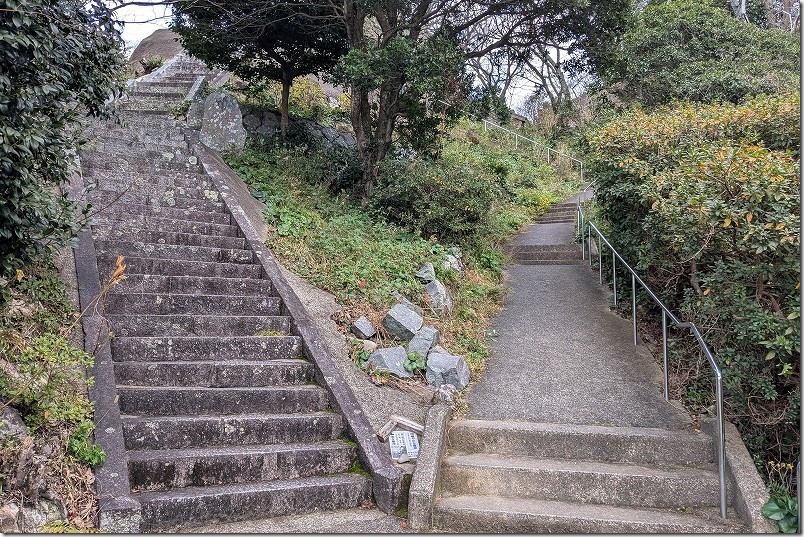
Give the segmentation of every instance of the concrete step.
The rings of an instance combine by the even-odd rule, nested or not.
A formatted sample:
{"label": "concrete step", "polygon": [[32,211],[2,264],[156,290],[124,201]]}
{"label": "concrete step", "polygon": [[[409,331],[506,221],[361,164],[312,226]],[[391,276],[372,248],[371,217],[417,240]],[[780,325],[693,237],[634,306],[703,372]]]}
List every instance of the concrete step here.
{"label": "concrete step", "polygon": [[473,420],[460,420],[452,423],[448,432],[450,450],[454,453],[492,453],[502,455],[585,460],[590,461],[617,462],[653,466],[684,466],[708,468],[715,462],[715,449],[710,436],[700,433],[652,428],[628,427],[611,427],[591,425],[570,425],[532,422]]}
{"label": "concrete step", "polygon": [[113,313],[134,314],[138,313],[155,314],[183,314],[240,315],[247,313],[254,315],[280,315],[282,307],[281,298],[272,296],[245,296],[189,294],[133,293],[121,293],[119,294],[110,294],[106,306],[106,313]]}
{"label": "concrete step", "polygon": [[97,153],[86,153],[81,155],[81,166],[85,174],[90,176],[98,170],[103,171],[111,171],[124,176],[131,171],[151,174],[168,173],[176,171],[185,171],[198,173],[202,171],[200,166],[194,161],[195,157],[185,157],[176,159],[158,158],[142,158],[138,155],[127,158],[119,154]]}
{"label": "concrete step", "polygon": [[180,124],[170,127],[166,127],[158,131],[150,132],[152,131],[145,132],[123,127],[117,127],[110,124],[100,127],[94,127],[85,129],[84,134],[87,138],[94,140],[96,139],[102,142],[123,143],[139,142],[147,144],[152,143],[157,144],[186,147],[186,140],[184,134],[185,127]]}
{"label": "concrete step", "polygon": [[140,81],[136,82],[130,86],[131,90],[136,91],[148,91],[152,89],[155,91],[174,91],[164,89],[173,87],[185,90],[184,93],[193,85],[194,82],[176,79],[177,80],[149,81]]}
{"label": "concrete step", "polygon": [[551,260],[566,259],[570,260],[581,259],[582,254],[580,246],[576,245],[567,246],[562,248],[557,248],[553,247],[547,248],[543,248],[537,245],[529,246],[522,246],[514,247],[510,253],[513,258],[517,260]]}
{"label": "concrete step", "polygon": [[113,361],[143,361],[186,360],[190,361],[201,360],[225,360],[233,358],[244,360],[266,360],[299,358],[301,354],[301,339],[296,336],[186,336],[164,337],[156,336],[152,337],[114,337],[111,342]]}
{"label": "concrete step", "polygon": [[182,98],[158,98],[149,99],[139,95],[117,101],[117,111],[154,113],[157,112],[167,113],[173,115],[172,109],[181,102]]}
{"label": "concrete step", "polygon": [[150,205],[127,203],[116,203],[104,207],[96,212],[95,218],[126,218],[130,216],[143,216],[148,217],[152,216],[172,219],[224,225],[228,225],[232,224],[231,217],[228,212],[223,212],[187,209],[171,207],[163,207]]}
{"label": "concrete step", "polygon": [[196,211],[221,212],[227,211],[221,199],[214,200],[206,197],[188,197],[177,195],[174,189],[159,192],[153,188],[150,194],[141,190],[113,191],[102,188],[96,188],[88,194],[88,201],[98,208],[110,205],[116,205],[122,208],[128,205],[143,205],[152,207],[156,213],[162,208],[167,208]]}
{"label": "concrete step", "polygon": [[[214,262],[197,262],[172,259],[150,258],[131,256],[125,258],[126,274],[149,274],[171,276],[196,276],[262,279],[262,265]],[[107,254],[99,255],[99,268],[102,278],[111,272],[114,268],[118,252],[111,251]]]}
{"label": "concrete step", "polygon": [[250,264],[255,262],[254,251],[242,249],[225,249],[201,246],[177,245],[153,243],[148,243],[137,241],[119,241],[97,240],[95,242],[97,252],[101,255],[107,254],[112,255],[123,255],[127,257],[151,257],[167,259],[220,263]]}
{"label": "concrete step", "polygon": [[187,315],[161,315],[139,314],[129,315],[107,314],[106,318],[116,337],[167,336],[253,336],[263,332],[271,332],[271,335],[289,335],[291,326],[289,316],[247,316]]}
{"label": "concrete step", "polygon": [[222,521],[230,522],[252,518],[256,515],[267,517],[304,514],[313,511],[351,508],[370,498],[371,488],[370,479],[358,474],[348,473],[342,475],[300,478],[295,480],[270,481],[247,484],[208,487],[193,487],[165,492],[148,492],[135,495],[142,505],[142,517],[141,532],[176,531],[189,526]]}
{"label": "concrete step", "polygon": [[437,500],[433,512],[433,524],[435,528],[458,533],[565,533],[583,534],[588,533],[740,533],[744,531],[743,526],[730,520],[722,521],[717,510],[694,510],[690,512],[678,512],[543,500],[514,499],[488,495],[478,496],[451,496]]}
{"label": "concrete step", "polygon": [[328,409],[329,401],[328,394],[323,388],[313,385],[266,387],[229,387],[225,388],[185,387],[118,386],[118,401],[121,413],[134,416],[153,416],[208,415],[227,415],[241,413],[275,413],[280,414],[323,411]]}
{"label": "concrete step", "polygon": [[115,376],[119,385],[130,386],[192,386],[224,388],[229,387],[263,387],[285,385],[300,385],[312,382],[314,371],[312,363],[299,359],[266,361],[230,360],[223,362],[206,361],[188,362],[167,361],[163,362],[118,362],[114,364]]}
{"label": "concrete step", "polygon": [[560,217],[562,216],[552,217],[543,216],[536,219],[534,223],[541,224],[566,223],[575,223],[576,219],[573,217]]}
{"label": "concrete step", "polygon": [[105,178],[100,184],[96,182],[93,190],[89,193],[89,197],[96,196],[113,199],[126,199],[127,195],[143,202],[155,202],[169,206],[181,200],[191,200],[208,201],[221,204],[221,199],[219,193],[210,187],[205,188],[201,186],[193,187],[178,187],[168,183],[172,181],[167,178],[141,177],[135,182],[128,182],[124,184],[111,182],[111,178]]}
{"label": "concrete step", "polygon": [[188,153],[188,144],[183,138],[171,143],[148,138],[142,139],[138,139],[133,137],[123,138],[116,138],[105,136],[97,136],[82,147],[81,149],[83,153],[98,153],[107,154],[124,153],[136,151],[144,151],[166,153],[173,153],[177,152],[184,153]]}
{"label": "concrete step", "polygon": [[93,235],[98,228],[98,234],[111,232],[130,233],[133,237],[144,231],[189,233],[208,236],[217,236],[240,237],[240,231],[237,226],[229,224],[216,224],[158,216],[144,215],[124,215],[120,214],[105,216],[100,214],[92,218]]}
{"label": "concrete step", "polygon": [[132,492],[159,491],[188,487],[209,486],[291,479],[332,474],[344,472],[352,466],[357,456],[356,448],[341,440],[335,440],[313,444],[280,444],[256,446],[241,446],[206,448],[187,450],[154,450],[130,452],[128,465]]}
{"label": "concrete step", "polygon": [[331,412],[306,412],[301,413],[283,414],[251,414],[243,413],[224,416],[205,415],[146,417],[122,416],[125,447],[130,450],[155,449],[177,449],[235,445],[248,446],[270,444],[319,442],[339,438],[343,433],[343,421],[341,415]]}
{"label": "concrete step", "polygon": [[127,94],[132,97],[149,97],[151,98],[168,100],[179,101],[183,100],[187,94],[187,91],[167,90],[163,88],[150,88],[137,86],[135,90],[130,90]]}
{"label": "concrete step", "polygon": [[246,249],[247,244],[245,239],[240,237],[214,236],[188,233],[164,232],[145,230],[140,231],[135,234],[124,230],[107,230],[102,236],[98,232],[96,240],[120,239],[125,240],[133,236],[145,243],[171,245],[200,246],[223,249]]}
{"label": "concrete step", "polygon": [[[184,295],[237,295],[241,296],[256,295],[273,296],[275,292],[271,281],[266,279],[249,279],[195,276],[164,276],[144,274],[132,274],[111,289],[111,293],[154,293]],[[246,310],[243,314],[250,314]]]}
{"label": "concrete step", "polygon": [[152,116],[163,118],[175,118],[170,108],[160,109],[146,109],[132,108],[126,103],[117,102],[116,106],[116,110],[118,114],[124,121],[133,117]]}
{"label": "concrete step", "polygon": [[583,260],[579,259],[524,259],[520,260],[515,258],[514,261],[515,264],[524,265],[568,265],[581,264]]}
{"label": "concrete step", "polygon": [[715,507],[719,505],[719,484],[716,472],[697,468],[676,467],[672,468],[659,468],[592,461],[505,456],[483,453],[477,454],[447,456],[442,462],[442,490],[457,495],[487,495],[584,503],[654,508]]}

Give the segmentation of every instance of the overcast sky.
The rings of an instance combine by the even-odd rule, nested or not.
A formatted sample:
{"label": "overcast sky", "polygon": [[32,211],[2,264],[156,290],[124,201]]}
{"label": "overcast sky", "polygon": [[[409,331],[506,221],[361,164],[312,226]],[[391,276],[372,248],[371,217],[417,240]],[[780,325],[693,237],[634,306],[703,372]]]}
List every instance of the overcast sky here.
{"label": "overcast sky", "polygon": [[166,28],[170,20],[170,6],[161,5],[157,6],[127,6],[117,11],[117,15],[120,21],[124,22],[122,36],[126,43],[126,48],[127,54],[130,54],[141,40],[148,36],[156,30],[162,28]]}

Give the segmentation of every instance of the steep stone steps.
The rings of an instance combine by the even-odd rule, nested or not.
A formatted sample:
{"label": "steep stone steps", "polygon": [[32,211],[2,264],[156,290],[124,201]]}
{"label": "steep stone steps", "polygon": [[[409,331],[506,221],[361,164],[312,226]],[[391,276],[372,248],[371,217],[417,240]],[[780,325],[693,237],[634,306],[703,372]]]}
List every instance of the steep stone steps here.
{"label": "steep stone steps", "polygon": [[92,124],[89,131],[94,138],[80,153],[84,182],[96,186],[86,197],[93,206],[91,228],[101,283],[115,269],[118,256],[125,256],[125,277],[104,296],[105,317],[109,328],[111,361],[122,430],[121,442],[127,451],[129,488],[141,507],[140,531],[174,531],[197,524],[354,507],[371,498],[371,478],[348,471],[356,467],[358,448],[344,439],[344,418],[332,410],[329,391],[316,384],[317,368],[306,357],[298,329],[226,205],[184,140],[184,125],[172,118],[172,111],[199,77],[211,74],[193,60],[181,60],[156,74],[161,81],[134,83],[127,97],[117,103],[123,125]]}
{"label": "steep stone steps", "polygon": [[112,313],[191,314],[236,315],[246,311],[253,315],[281,315],[281,301],[278,297],[268,296],[247,296],[216,294],[173,294],[129,292],[127,293],[109,293],[105,311]]}
{"label": "steep stone steps", "polygon": [[168,359],[179,360],[201,360],[216,359],[224,361],[231,358],[254,360],[269,360],[295,358],[300,357],[300,339],[296,336],[219,336],[209,337],[199,336],[115,337],[111,343],[114,361],[159,361]]}
{"label": "steep stone steps", "polygon": [[448,496],[437,504],[433,512],[433,520],[436,527],[447,528],[452,532],[479,533],[571,533],[575,534],[596,533],[633,533],[640,534],[653,533],[666,534],[689,533],[742,533],[745,529],[740,525],[721,521],[716,510],[669,511],[652,509],[642,509],[546,500],[522,499],[514,503],[503,497],[485,495],[481,496]]}
{"label": "steep stone steps", "polygon": [[116,337],[167,336],[204,336],[219,335],[242,336],[255,336],[262,332],[271,332],[271,335],[288,335],[290,331],[290,319],[286,316],[261,316],[173,315],[136,314],[128,315],[111,314],[105,316]]}
{"label": "steep stone steps", "polygon": [[273,480],[284,480],[344,472],[350,468],[356,456],[355,447],[339,440],[310,444],[277,444],[265,446],[250,446],[203,448],[180,450],[159,450],[137,451],[129,453],[130,480],[134,492],[159,491],[177,488],[245,483]]}
{"label": "steep stone steps", "polygon": [[122,419],[125,447],[130,450],[199,448],[219,446],[264,446],[280,444],[293,444],[328,441],[339,438],[343,432],[343,418],[334,412],[307,412],[301,413],[284,414],[278,413],[264,414],[258,413],[250,414],[243,412],[225,416],[211,415],[141,417],[123,415]]}
{"label": "steep stone steps", "polygon": [[192,361],[181,362],[173,361],[151,362],[118,362],[114,364],[115,373],[121,385],[140,386],[183,386],[190,385],[202,387],[263,387],[285,385],[310,384],[313,379],[313,367],[309,362],[299,359],[260,361],[254,361],[235,359],[224,362],[214,361]]}
{"label": "steep stone steps", "polygon": [[176,531],[187,526],[220,521],[237,521],[255,517],[265,517],[307,513],[316,510],[330,510],[354,507],[370,497],[370,480],[362,475],[347,473],[339,475],[259,482],[250,484],[201,487],[191,487],[163,492],[138,493],[134,496],[141,502],[143,520],[142,531]]}
{"label": "steep stone steps", "polygon": [[635,533],[681,531],[698,533],[741,531],[743,526],[731,519],[724,521],[719,518],[719,484],[711,438],[701,433],[648,428],[577,425],[505,421],[467,420],[456,422],[448,432],[447,451],[442,460],[440,476],[440,495],[434,503],[433,528],[454,531],[495,532],[600,532]]}
{"label": "steep stone steps", "polygon": [[326,391],[316,385],[298,386],[242,387],[211,388],[207,387],[134,386],[122,385],[117,388],[121,413],[129,415],[146,416],[181,416],[201,414],[222,416],[243,413],[292,413],[328,410],[329,403]]}

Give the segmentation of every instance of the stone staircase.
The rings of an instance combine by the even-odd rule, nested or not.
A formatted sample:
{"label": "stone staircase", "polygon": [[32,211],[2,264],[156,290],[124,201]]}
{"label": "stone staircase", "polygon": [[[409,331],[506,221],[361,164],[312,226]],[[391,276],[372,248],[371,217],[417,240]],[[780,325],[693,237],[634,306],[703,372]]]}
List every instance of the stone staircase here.
{"label": "stone staircase", "polygon": [[454,422],[448,432],[447,452],[442,460],[440,475],[441,492],[434,505],[432,520],[434,528],[458,532],[519,533],[710,533],[744,532],[746,528],[736,519],[721,520],[719,512],[718,478],[714,461],[715,449],[710,437],[697,433],[652,428],[569,425],[508,421],[465,420]]}
{"label": "stone staircase", "polygon": [[344,418],[332,409],[327,390],[314,382],[315,366],[304,358],[301,342],[277,292],[209,178],[189,150],[180,124],[170,112],[199,77],[212,74],[193,61],[177,61],[155,81],[136,83],[119,107],[124,126],[96,122],[89,130],[91,141],[80,154],[85,183],[96,186],[87,196],[96,214],[91,226],[101,283],[113,272],[118,255],[124,257],[126,279],[111,289],[104,312],[111,331],[111,350],[132,497],[140,502],[142,532],[174,531],[196,525],[358,506],[371,498],[371,479],[358,469],[356,445],[344,439]]}

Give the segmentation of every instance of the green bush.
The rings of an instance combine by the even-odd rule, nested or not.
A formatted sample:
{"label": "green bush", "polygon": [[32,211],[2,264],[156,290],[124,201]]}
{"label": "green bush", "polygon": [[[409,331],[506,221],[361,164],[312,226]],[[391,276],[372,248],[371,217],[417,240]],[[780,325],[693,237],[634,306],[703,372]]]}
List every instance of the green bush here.
{"label": "green bush", "polygon": [[[800,171],[798,140],[799,96],[793,95],[754,98],[738,106],[727,104],[703,105],[683,104],[648,114],[636,109],[590,135],[592,174],[596,178],[599,209],[611,229],[614,242],[627,259],[634,263],[644,278],[683,318],[693,320],[701,327],[723,370],[728,418],[734,420],[760,468],[768,459],[791,463],[798,457],[800,401]],[[673,355],[689,377],[685,386],[687,403],[706,405],[710,400],[711,375],[699,366],[696,348],[678,344]]]}
{"label": "green bush", "polygon": [[51,245],[63,245],[76,235],[80,227],[73,203],[56,191],[68,181],[71,168],[71,151],[77,146],[80,120],[87,114],[103,116],[107,113],[107,99],[123,90],[118,75],[123,68],[121,40],[112,20],[112,14],[102,2],[59,2],[51,0],[7,0],[0,12],[0,152],[0,274],[9,273]]}

